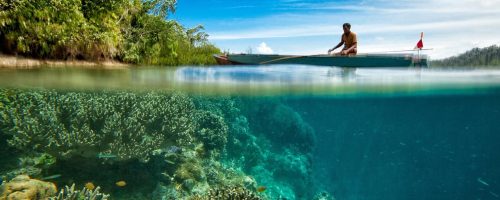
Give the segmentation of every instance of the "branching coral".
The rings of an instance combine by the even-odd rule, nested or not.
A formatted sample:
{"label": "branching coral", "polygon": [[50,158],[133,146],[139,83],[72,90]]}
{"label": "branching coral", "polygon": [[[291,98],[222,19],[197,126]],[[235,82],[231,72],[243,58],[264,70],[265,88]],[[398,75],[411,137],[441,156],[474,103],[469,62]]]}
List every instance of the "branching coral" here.
{"label": "branching coral", "polygon": [[[262,152],[256,142],[256,137],[251,134],[247,118],[243,116],[239,106],[238,98],[221,97],[213,98],[203,97],[205,98],[195,98],[195,104],[197,108],[205,111],[199,115],[198,119],[207,118],[199,124],[207,124],[206,127],[216,127],[211,129],[208,131],[219,130],[214,133],[220,132],[216,135],[220,138],[218,143],[221,144],[223,141],[226,146],[224,154],[224,159],[229,159],[231,163],[248,169],[258,164],[262,158]],[[227,135],[225,141],[221,140],[222,133],[227,129]],[[227,124],[227,128],[222,126],[222,119]],[[214,134],[203,134],[209,136]],[[218,116],[223,117],[217,120]],[[212,140],[204,140],[207,141],[214,141]]]}
{"label": "branching coral", "polygon": [[6,105],[8,102],[7,94],[7,90],[3,89],[0,89],[0,110],[4,109]]}
{"label": "branching coral", "polygon": [[10,97],[11,104],[1,112],[6,120],[1,121],[4,133],[12,136],[8,143],[12,146],[21,149],[30,149],[49,153],[58,157],[66,158],[76,155],[87,157],[94,157],[100,153],[110,155],[122,160],[135,158],[144,161],[148,160],[152,151],[171,144],[180,146],[189,144],[194,140],[193,135],[196,125],[193,121],[194,105],[188,96],[180,94],[165,94],[152,92],[144,94],[138,94],[122,92],[94,93],[75,92],[63,93],[53,91],[41,90],[39,91],[19,91]]}
{"label": "branching coral", "polygon": [[258,200],[262,199],[259,196],[252,192],[248,190],[241,187],[231,187],[227,188],[222,188],[214,189],[210,190],[209,195],[208,193],[209,199],[215,199],[220,200],[224,199],[245,200]]}
{"label": "branching coral", "polygon": [[189,159],[178,167],[174,175],[175,180],[181,184],[187,180],[195,180],[198,182],[205,181],[206,177],[206,175],[205,175],[202,167],[198,160],[194,159]]}
{"label": "branching coral", "polygon": [[43,169],[44,171],[55,164],[56,160],[53,156],[43,153],[37,153],[29,155],[24,155],[20,157],[14,156],[13,159],[18,159],[18,163],[13,170],[7,171],[2,174],[6,179],[11,179],[19,175],[28,175],[32,177],[40,177]]}
{"label": "branching coral", "polygon": [[65,189],[61,189],[57,196],[49,198],[49,200],[106,200],[108,199],[110,195],[104,194],[99,192],[100,188],[98,185],[94,190],[90,190],[84,187],[82,190],[75,190],[75,185],[74,183],[71,187],[65,186]]}
{"label": "branching coral", "polygon": [[228,132],[228,127],[221,116],[216,115],[208,111],[199,111],[195,117],[195,121],[197,122],[198,127],[196,133],[197,138],[199,138],[207,149],[210,150],[218,149],[219,151],[223,150],[227,142]]}
{"label": "branching coral", "polygon": [[259,200],[263,199],[263,198],[248,190],[244,188],[240,187],[222,187],[224,188],[219,188],[211,189],[208,194],[207,194],[203,196],[197,195],[189,198],[189,200],[243,200]]}
{"label": "branching coral", "polygon": [[[179,199],[198,194],[210,194],[199,198],[214,199],[261,199],[249,191],[255,191],[257,183],[269,186],[266,193],[277,197],[282,194],[276,191],[290,192],[308,190],[311,165],[310,154],[314,145],[314,131],[291,107],[272,101],[248,102],[233,98],[194,98],[178,93],[162,93],[152,92],[140,93],[118,92],[61,92],[49,90],[26,91],[16,90],[11,94],[2,97],[8,102],[0,112],[4,120],[0,121],[1,132],[8,140],[10,146],[22,150],[27,150],[29,156],[33,151],[49,154],[59,159],[109,158],[121,161],[136,159],[148,163],[153,174],[157,175],[160,187],[156,193],[159,198],[170,198]],[[243,173],[251,173],[255,179]],[[294,194],[298,198],[308,198]],[[224,187],[229,185],[238,187]],[[66,188],[67,191],[75,189]]]}

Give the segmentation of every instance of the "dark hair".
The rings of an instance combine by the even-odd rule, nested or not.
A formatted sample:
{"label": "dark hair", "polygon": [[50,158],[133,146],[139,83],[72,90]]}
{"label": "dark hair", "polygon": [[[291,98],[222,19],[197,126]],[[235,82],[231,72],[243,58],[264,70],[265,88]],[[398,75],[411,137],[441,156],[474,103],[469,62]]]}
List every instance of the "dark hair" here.
{"label": "dark hair", "polygon": [[345,23],[344,22],[343,27],[347,27],[349,30],[351,27],[351,25],[349,23]]}

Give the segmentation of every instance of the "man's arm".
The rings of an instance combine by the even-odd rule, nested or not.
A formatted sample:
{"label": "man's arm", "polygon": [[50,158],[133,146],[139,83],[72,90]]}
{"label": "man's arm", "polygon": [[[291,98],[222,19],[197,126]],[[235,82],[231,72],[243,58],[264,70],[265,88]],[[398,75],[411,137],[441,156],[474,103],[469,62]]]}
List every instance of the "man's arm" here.
{"label": "man's arm", "polygon": [[331,52],[338,48],[344,44],[344,41],[341,40],[338,45],[337,45],[333,48],[328,50],[328,54],[330,54],[330,52]]}

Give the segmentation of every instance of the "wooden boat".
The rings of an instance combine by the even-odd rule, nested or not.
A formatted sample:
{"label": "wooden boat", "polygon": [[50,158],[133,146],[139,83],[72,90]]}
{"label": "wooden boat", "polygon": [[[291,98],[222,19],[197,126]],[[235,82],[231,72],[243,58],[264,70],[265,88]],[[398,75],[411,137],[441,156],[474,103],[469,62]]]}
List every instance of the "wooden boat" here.
{"label": "wooden boat", "polygon": [[428,61],[427,56],[423,55],[405,54],[362,54],[345,56],[335,55],[306,55],[302,56],[292,55],[274,55],[252,54],[229,54],[225,55],[214,55],[214,57],[220,65],[254,65],[277,64],[298,64],[309,65],[326,66],[349,67],[361,68],[372,67],[404,67],[415,66],[428,67]]}

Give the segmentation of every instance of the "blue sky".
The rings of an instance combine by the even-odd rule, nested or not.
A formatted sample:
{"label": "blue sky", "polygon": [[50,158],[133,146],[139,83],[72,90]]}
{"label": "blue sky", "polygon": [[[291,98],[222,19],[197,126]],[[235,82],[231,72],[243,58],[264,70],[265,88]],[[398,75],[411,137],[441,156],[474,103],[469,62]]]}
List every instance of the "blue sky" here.
{"label": "blue sky", "polygon": [[372,0],[359,1],[344,0],[340,1],[306,0],[178,0],[177,12],[169,18],[178,20],[185,26],[191,27],[201,24],[205,26],[210,41],[222,49],[235,53],[246,52],[250,47],[253,53],[270,53],[303,55],[314,54],[323,54],[339,42],[343,23],[348,22],[352,24],[352,30],[358,34],[358,53],[384,52],[394,50],[413,49],[420,36],[420,32],[424,32],[424,48],[434,48],[426,53],[433,58],[442,58],[458,54],[474,47],[483,47],[500,43],[500,0],[401,0],[397,1],[385,0]]}

